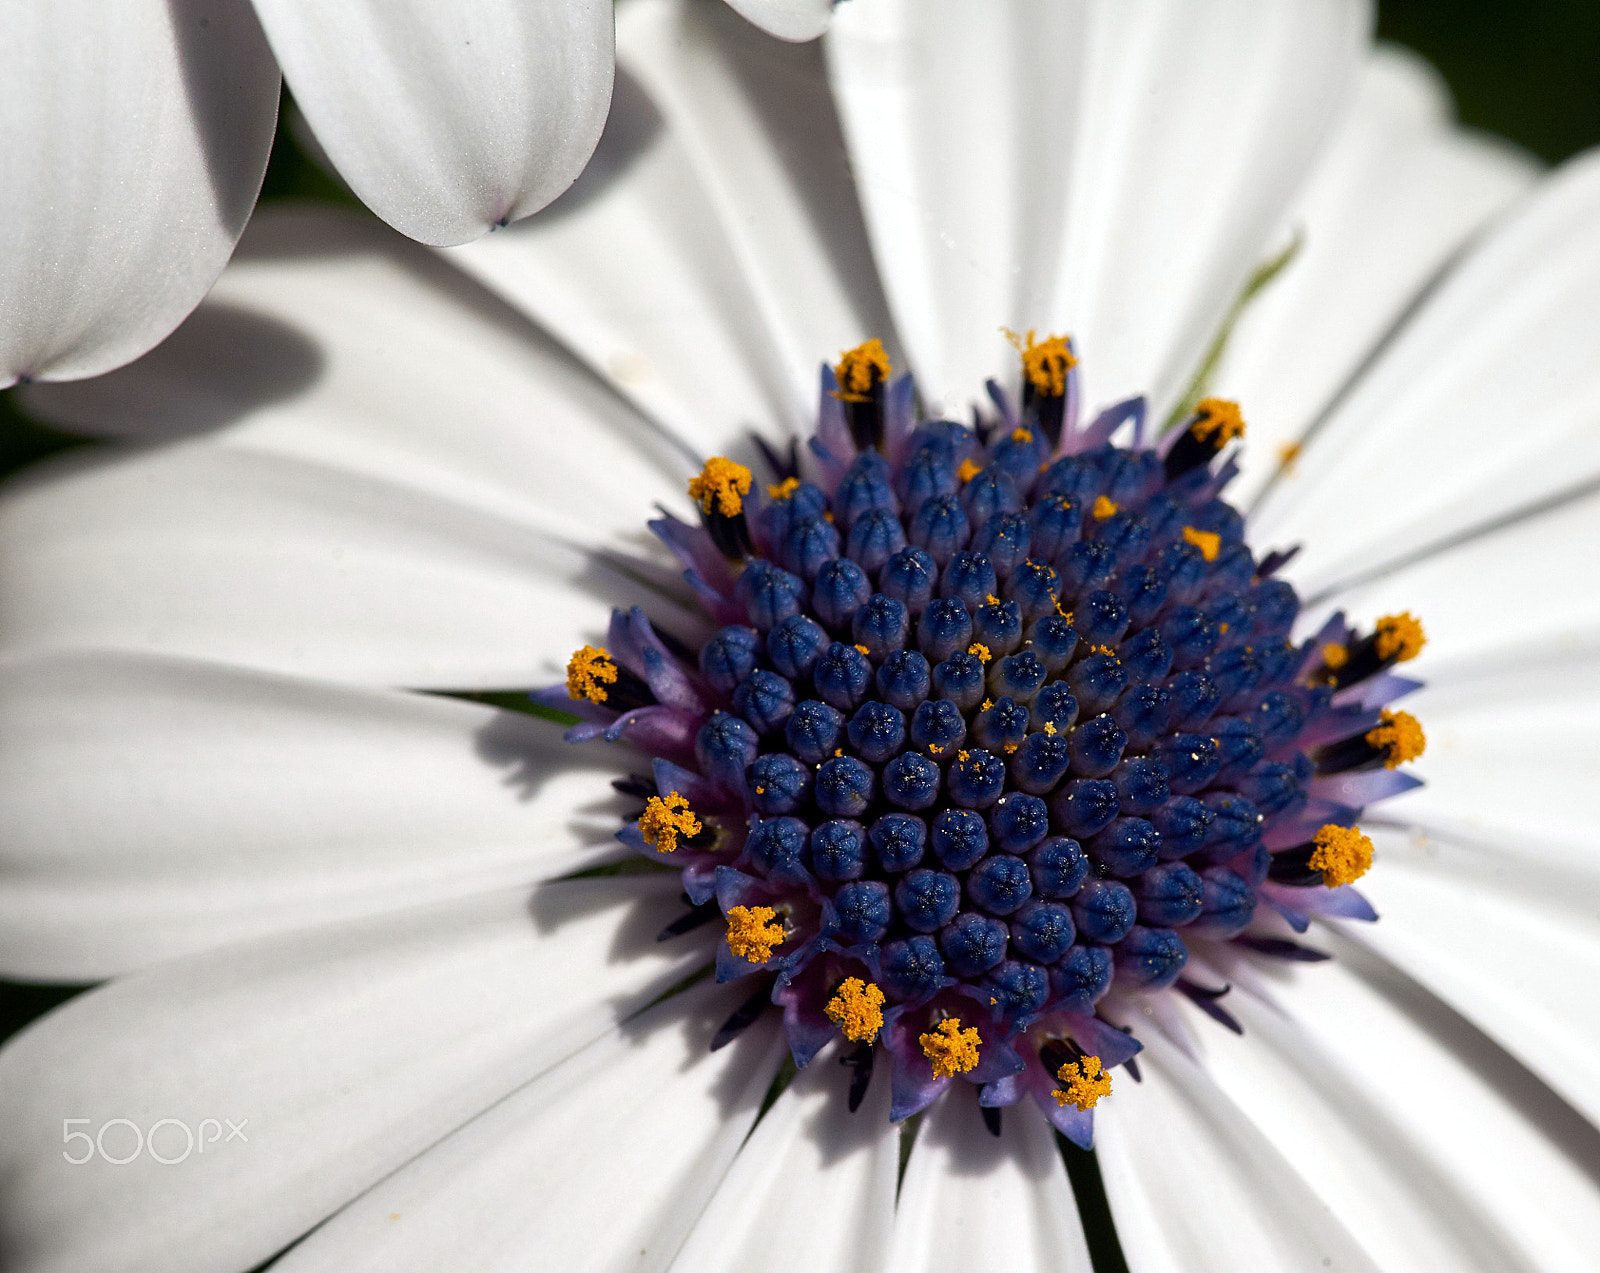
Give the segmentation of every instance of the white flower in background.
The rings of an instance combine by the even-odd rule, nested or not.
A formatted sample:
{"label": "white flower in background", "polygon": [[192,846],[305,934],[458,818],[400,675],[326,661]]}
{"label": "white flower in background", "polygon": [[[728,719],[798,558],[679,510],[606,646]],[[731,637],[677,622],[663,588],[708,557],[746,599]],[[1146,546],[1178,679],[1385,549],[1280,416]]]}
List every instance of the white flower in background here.
{"label": "white flower in background", "polygon": [[[704,1046],[746,991],[699,985],[635,1015],[707,961],[716,933],[652,940],[681,910],[671,878],[557,878],[620,857],[609,779],[636,762],[563,744],[545,722],[424,691],[496,691],[549,683],[613,605],[643,604],[664,631],[705,634],[639,523],[656,501],[686,512],[685,480],[755,427],[775,441],[811,427],[820,359],[882,334],[930,403],[965,417],[976,385],[1016,375],[1000,326],[1073,332],[1088,410],[1145,391],[1158,421],[1174,407],[1255,267],[1298,234],[1301,249],[1237,324],[1211,385],[1246,405],[1252,443],[1230,493],[1257,548],[1304,544],[1286,568],[1314,623],[1330,611],[1423,616],[1427,786],[1366,820],[1380,864],[1363,883],[1382,921],[1313,931],[1330,963],[1241,977],[1228,1000],[1240,1037],[1173,1002],[1140,1023],[1142,1083],[1123,1082],[1097,1112],[1100,1167],[1130,1267],[1144,1269],[1586,1269],[1600,1222],[1600,939],[1591,825],[1600,598],[1581,572],[1599,537],[1600,161],[1581,158],[1537,185],[1522,158],[1453,129],[1437,80],[1406,56],[1367,50],[1361,3],[1083,4],[850,0],[821,47],[773,44],[716,6],[637,0],[619,12],[617,98],[606,136],[578,186],[542,216],[441,259],[356,219],[315,211],[264,213],[210,299],[163,347],[113,376],[29,391],[47,418],[140,445],[64,457],[12,484],[0,508],[0,964],[12,977],[113,980],[37,1023],[0,1053],[0,1252],[21,1270],[249,1270],[286,1248],[278,1269],[1087,1269],[1072,1191],[1042,1120],[1009,1116],[991,1139],[968,1097],[929,1108],[896,1191],[899,1142],[881,1081],[851,1116],[826,1055],[755,1119],[784,1048],[765,1020],[720,1053]],[[62,1139],[73,1128],[247,1120],[247,1139],[117,1165]]]}
{"label": "white flower in background", "polygon": [[[542,208],[569,186],[591,154],[607,115],[613,72],[613,0],[18,0],[7,7],[0,69],[0,327],[0,384],[93,376],[129,361],[163,339],[207,292],[231,254],[259,192],[278,115],[280,68],[324,153],[357,196],[394,228],[427,244],[460,244]],[[828,23],[830,0],[738,0],[738,11],[785,39],[812,40]]]}

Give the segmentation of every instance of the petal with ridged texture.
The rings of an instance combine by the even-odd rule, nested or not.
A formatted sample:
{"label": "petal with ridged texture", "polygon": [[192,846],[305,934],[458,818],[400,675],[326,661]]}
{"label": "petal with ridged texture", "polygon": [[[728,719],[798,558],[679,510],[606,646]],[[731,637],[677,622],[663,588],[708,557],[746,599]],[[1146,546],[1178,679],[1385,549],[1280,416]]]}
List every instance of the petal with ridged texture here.
{"label": "petal with ridged texture", "polygon": [[[1251,521],[1258,539],[1305,544],[1290,573],[1307,596],[1378,574],[1413,555],[1600,479],[1600,376],[1593,357],[1593,333],[1600,328],[1600,152],[1589,152],[1560,168],[1458,264],[1309,439],[1294,468],[1268,488]],[[1359,492],[1361,516],[1350,516],[1354,492]]]}
{"label": "petal with ridged texture", "polygon": [[435,245],[464,243],[540,209],[567,188],[589,159],[606,118],[613,70],[613,21],[611,0],[482,0],[444,6],[419,0],[351,0],[331,7],[309,0],[254,0],[264,28],[298,104],[328,157],[362,202],[402,233]]}
{"label": "petal with ridged texture", "polygon": [[828,88],[821,46],[789,46],[764,38],[724,7],[685,0],[647,0],[627,6],[618,22],[619,64],[645,87],[684,148],[751,291],[765,337],[797,394],[793,419],[808,422],[815,411],[818,363],[873,336],[884,338],[893,354],[895,344]]}
{"label": "petal with ridged texture", "polygon": [[111,375],[68,385],[35,386],[27,391],[28,409],[71,430],[152,440],[205,436],[242,449],[325,463],[424,490],[489,513],[542,524],[576,539],[617,543],[639,537],[641,511],[657,501],[683,500],[686,480],[699,465],[526,319],[428,252],[364,217],[338,210],[263,208],[212,294],[183,327],[153,353]]}
{"label": "petal with ridged texture", "polygon": [[[1387,913],[1379,925],[1352,929],[1349,941],[1325,929],[1308,940],[1334,955],[1330,963],[1267,971],[1258,997],[1240,984],[1223,1002],[1245,1028],[1241,1037],[1199,1020],[1194,1029],[1207,1066],[1237,1122],[1280,1148],[1289,1171],[1312,1186],[1318,1215],[1337,1217],[1382,1269],[1424,1273],[1443,1268],[1481,1273],[1577,1273],[1593,1265],[1593,1235],[1600,1227],[1600,1132],[1496,1044],[1398,968],[1364,949],[1369,933],[1398,924]],[[1238,984],[1257,980],[1237,968],[1228,973]],[[1286,1267],[1318,1268],[1316,1262],[1289,1262]]]}
{"label": "petal with ridged texture", "polygon": [[1242,403],[1250,429],[1239,479],[1229,488],[1231,501],[1246,503],[1280,462],[1280,448],[1297,441],[1440,269],[1481,227],[1528,187],[1538,172],[1534,159],[1497,138],[1467,132],[1455,124],[1448,90],[1437,72],[1414,55],[1395,46],[1380,46],[1371,57],[1353,108],[1321,157],[1287,217],[1286,241],[1296,243],[1288,266],[1243,310],[1211,382],[1212,391]]}
{"label": "petal with ridged texture", "polygon": [[590,1273],[654,1273],[665,1268],[744,1139],[777,1067],[782,1047],[772,1023],[758,1024],[723,1053],[708,1052],[710,1034],[742,996],[726,989],[690,991],[641,1015],[483,1113],[347,1207],[274,1267],[282,1273],[428,1273],[462,1265],[481,1273],[517,1273],[532,1268],[560,1267]]}
{"label": "petal with ridged texture", "polygon": [[17,482],[0,502],[1,645],[8,653],[59,648],[111,647],[210,659],[332,679],[450,689],[506,688],[555,682],[577,638],[604,625],[605,604],[645,604],[662,625],[693,640],[704,628],[626,565],[598,555],[588,535],[567,536],[392,481],[317,461],[201,441],[134,454],[70,456]]}
{"label": "petal with ridged texture", "polygon": [[239,938],[414,905],[430,898],[546,878],[621,851],[612,838],[623,803],[607,796],[606,779],[620,768],[612,755],[574,752],[551,723],[474,704],[393,691],[353,688],[210,664],[150,656],[87,653],[0,660],[0,807],[7,832],[0,853],[0,958],[9,974],[52,980],[88,980]]}
{"label": "petal with ridged texture", "polygon": [[7,7],[5,51],[0,57],[0,144],[7,159],[0,201],[6,248],[0,255],[0,387],[21,379],[72,379],[101,373],[139,356],[167,335],[204,295],[226,263],[255,202],[271,145],[279,93],[278,72],[248,0],[22,0]]}
{"label": "petal with ridged texture", "polygon": [[1376,1266],[1307,1180],[1291,1166],[1283,1147],[1245,1118],[1208,1072],[1147,1026],[1139,1031],[1146,1047],[1137,1059],[1143,1081],[1136,1084],[1119,1071],[1116,1092],[1096,1108],[1096,1148],[1116,1228],[1130,1267],[1145,1273],[1228,1273],[1240,1269],[1331,1269],[1340,1273],[1375,1272]]}
{"label": "petal with ridged texture", "polygon": [[[136,974],[75,1000],[13,1040],[0,1055],[0,1102],[7,1130],[0,1179],[6,1202],[0,1244],[6,1267],[34,1273],[164,1273],[252,1268],[455,1127],[604,1033],[676,981],[707,946],[657,945],[654,932],[678,910],[675,885],[599,879],[520,889],[233,947]],[[210,1141],[182,1159],[186,1137],[174,1123],[155,1132],[156,1148],[118,1166],[97,1156],[79,1166],[63,1159],[63,1118],[85,1119],[95,1132],[110,1120],[126,1119],[142,1132],[167,1118]],[[115,1123],[105,1137],[108,1158],[126,1159],[134,1132]],[[242,1129],[230,1144],[224,1119]]]}
{"label": "petal with ridged texture", "polygon": [[855,1114],[848,1110],[844,1094],[851,1075],[829,1050],[801,1071],[765,1114],[695,1224],[672,1266],[676,1273],[739,1273],[757,1267],[773,1273],[800,1273],[820,1269],[848,1273],[875,1273],[882,1268],[893,1213],[899,1152],[899,1128],[889,1122],[888,1075],[882,1073]]}
{"label": "petal with ridged texture", "polygon": [[901,334],[928,397],[960,409],[988,375],[1009,373],[1012,364],[997,325],[1069,331],[1077,339],[1089,405],[1149,392],[1158,415],[1171,406],[1217,325],[1256,263],[1358,71],[1369,7],[1354,0],[1288,6],[1257,0],[1199,7],[1184,3],[986,4],[901,2],[841,10],[827,38],[831,73],[870,231]]}
{"label": "petal with ridged texture", "polygon": [[1001,1136],[994,1138],[983,1124],[973,1093],[964,1085],[957,1085],[923,1117],[906,1169],[896,1215],[893,1249],[886,1267],[892,1273],[965,1273],[978,1268],[1028,1269],[1041,1273],[1087,1273],[1091,1266],[1075,1203],[1052,1130],[1029,1100],[1002,1110]]}

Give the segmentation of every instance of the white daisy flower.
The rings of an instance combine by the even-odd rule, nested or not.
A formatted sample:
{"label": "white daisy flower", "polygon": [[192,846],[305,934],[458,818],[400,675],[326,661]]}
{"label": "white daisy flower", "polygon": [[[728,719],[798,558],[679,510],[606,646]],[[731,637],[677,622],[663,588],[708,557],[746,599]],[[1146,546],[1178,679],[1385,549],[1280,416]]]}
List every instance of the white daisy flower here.
{"label": "white daisy flower", "polygon": [[[127,362],[166,337],[209,289],[231,254],[260,190],[277,117],[281,70],[322,150],[358,198],[397,230],[428,244],[460,244],[540,209],[568,187],[591,155],[606,118],[613,78],[613,0],[392,0],[322,4],[299,0],[20,0],[8,8],[0,87],[0,221],[8,247],[0,263],[0,383],[93,376]],[[738,11],[786,40],[812,40],[827,26],[832,0],[736,0]]]}
{"label": "white daisy flower", "polygon": [[[1370,49],[1356,0],[1192,5],[850,0],[820,46],[775,44],[715,4],[635,0],[619,12],[617,101],[593,164],[547,213],[442,258],[352,217],[314,210],[263,213],[213,294],[168,343],[113,376],[29,390],[42,416],[132,444],[57,458],[0,498],[0,968],[15,978],[110,981],[37,1022],[0,1052],[0,1251],[23,1270],[296,1269],[1089,1269],[1083,1221],[1106,1204],[1133,1269],[1585,1269],[1600,1220],[1597,885],[1587,837],[1600,605],[1579,571],[1600,526],[1593,335],[1600,312],[1600,162],[1584,157],[1542,180],[1508,148],[1455,130],[1438,80],[1407,56]],[[1421,742],[1396,718],[1306,731],[1406,687],[1388,667],[1416,645],[1410,611],[1428,626],[1408,709],[1427,724],[1426,785],[1364,815],[1376,924],[1306,916],[1366,855],[1347,826]],[[571,673],[580,708],[648,747],[571,746],[546,720],[490,704],[553,681],[585,642]],[[916,992],[889,947],[936,914],[936,956],[972,1009]],[[890,859],[889,817],[917,822],[962,901]],[[974,630],[963,652],[910,597],[922,554]],[[839,716],[841,767],[780,720],[786,688]],[[633,870],[626,844],[712,872],[718,904],[685,912],[677,876]],[[696,563],[692,590],[640,527],[655,504],[690,519],[665,531]],[[1140,667],[1175,716],[1141,744],[1129,680]],[[1111,1070],[1088,1158],[1056,1137]],[[921,816],[971,813],[995,852],[959,865],[959,837]],[[1200,848],[1163,859],[1183,799],[1209,810]],[[1110,987],[1063,980],[1072,948],[1110,951]],[[955,718],[919,722],[911,609],[917,651]],[[745,785],[744,730],[798,802]],[[1202,675],[1183,679],[1173,607],[1193,609]],[[789,441],[818,430],[809,489],[780,471]],[[1080,904],[1089,879],[1132,906],[1133,931]],[[1118,822],[1088,826],[1078,783],[1109,785]],[[933,763],[946,725],[989,759]],[[966,596],[956,561],[993,571],[995,599]],[[1135,541],[1171,551],[1136,594]],[[1038,780],[1048,839],[1013,817]],[[804,1037],[829,1050],[777,1084]],[[754,430],[780,465],[756,483]],[[992,703],[965,703],[966,659]],[[846,556],[880,591],[855,600]],[[1036,570],[1017,537],[1057,548]],[[715,959],[728,984],[690,984]]]}

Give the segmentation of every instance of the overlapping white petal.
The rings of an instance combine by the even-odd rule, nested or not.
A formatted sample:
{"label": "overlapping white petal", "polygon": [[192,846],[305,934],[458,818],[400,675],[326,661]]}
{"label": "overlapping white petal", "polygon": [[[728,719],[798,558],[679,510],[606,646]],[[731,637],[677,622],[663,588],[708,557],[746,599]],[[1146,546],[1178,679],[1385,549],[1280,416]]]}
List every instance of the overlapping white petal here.
{"label": "overlapping white petal", "polygon": [[431,1273],[464,1261],[482,1273],[511,1273],[552,1266],[592,1273],[645,1273],[666,1268],[748,1132],[784,1047],[772,1022],[755,1026],[725,1052],[708,1053],[709,1032],[732,1009],[741,991],[690,991],[634,1019],[491,1108],[354,1202],[274,1266],[283,1273]]}
{"label": "overlapping white petal", "polygon": [[1000,1137],[989,1134],[970,1090],[957,1090],[927,1111],[905,1169],[896,1213],[893,1247],[886,1268],[893,1273],[962,1273],[977,1268],[1029,1269],[1041,1273],[1088,1273],[1091,1265],[1077,1210],[1052,1130],[1029,1102],[1003,1110]]}
{"label": "overlapping white petal", "polygon": [[[469,1117],[595,1039],[673,983],[706,948],[703,943],[658,945],[653,934],[677,909],[675,886],[601,880],[515,890],[238,946],[131,976],[76,1000],[8,1046],[0,1060],[0,1108],[8,1132],[0,1153],[8,1203],[0,1231],[4,1265],[34,1273],[164,1273],[251,1268]],[[76,1165],[78,1141],[63,1141],[63,1118],[84,1119],[94,1137],[109,1120],[128,1120],[104,1135],[105,1152]],[[212,1142],[185,1155],[187,1133],[210,1136],[206,1118],[219,1124]],[[162,1120],[177,1120],[154,1133],[154,1152],[129,1153]],[[240,1126],[242,1138],[224,1139],[227,1121]]]}
{"label": "overlapping white petal", "polygon": [[1158,414],[1171,406],[1203,347],[1256,262],[1359,66],[1368,6],[1349,0],[1305,4],[1051,3],[900,0],[842,9],[827,39],[831,74],[879,267],[920,385],[931,401],[961,411],[986,377],[1011,368],[998,323],[1070,332],[1076,337],[1091,405],[1145,392]]}
{"label": "overlapping white petal", "polygon": [[1243,312],[1212,380],[1213,391],[1242,403],[1250,428],[1240,477],[1230,488],[1229,499],[1246,505],[1281,462],[1280,448],[1296,442],[1437,272],[1479,227],[1528,187],[1537,171],[1533,160],[1499,139],[1466,133],[1453,124],[1449,92],[1434,69],[1403,49],[1385,46],[1374,51],[1354,104],[1286,218],[1285,241],[1296,244],[1289,264]]}
{"label": "overlapping white petal", "polygon": [[[1239,989],[1222,1001],[1246,1029],[1240,1037],[1201,1022],[1195,1029],[1217,1104],[1243,1136],[1269,1141],[1283,1157],[1283,1176],[1309,1185],[1315,1198],[1282,1208],[1277,1226],[1315,1229],[1336,1221],[1355,1237],[1377,1268],[1396,1271],[1450,1269],[1532,1273],[1586,1269],[1592,1262],[1592,1236],[1600,1222],[1600,1190],[1596,1189],[1600,1134],[1522,1066],[1402,971],[1361,949],[1368,933],[1393,926],[1388,918],[1343,940],[1334,932],[1317,932],[1313,942],[1334,954],[1333,962],[1268,978],[1264,1002]],[[1203,1223],[1217,1200],[1200,1187],[1163,1219],[1168,1233]],[[1156,1084],[1201,1071],[1163,1059],[1153,1066]],[[1168,1138],[1169,1156],[1179,1164],[1190,1157],[1190,1143]],[[1134,1251],[1138,1245],[1118,1211],[1119,1233]],[[1213,1222],[1246,1240],[1220,1210]],[[1316,1261],[1287,1260],[1280,1267],[1320,1267]],[[1119,1123],[1135,1101],[1117,1102]],[[1154,1050],[1164,1059],[1173,1050],[1161,1043]]]}
{"label": "overlapping white petal", "polygon": [[1591,352],[1600,317],[1600,153],[1567,163],[1445,281],[1310,440],[1294,469],[1268,490],[1253,522],[1256,534],[1272,541],[1304,541],[1304,550],[1292,567],[1295,581],[1308,596],[1361,576],[1600,476],[1600,381]]}
{"label": "overlapping white petal", "polygon": [[244,937],[418,904],[429,898],[542,879],[585,866],[613,851],[620,804],[605,797],[614,759],[594,752],[574,755],[549,723],[472,704],[386,690],[361,689],[161,656],[83,653],[0,660],[0,811],[8,831],[0,850],[0,969],[11,975],[62,981],[89,980]]}
{"label": "overlapping white petal", "polygon": [[330,7],[307,0],[253,0],[294,95],[323,149],[355,193],[385,221],[412,237],[433,244],[463,243],[542,208],[569,186],[590,157],[605,121],[613,69],[613,21],[611,0],[555,0],[547,3],[489,0],[443,5],[414,0],[353,0]]}
{"label": "overlapping white petal", "polygon": [[272,140],[279,88],[278,72],[247,0],[20,0],[6,7],[4,51],[0,53],[0,228],[0,387],[22,379],[70,379],[98,374],[136,357],[166,336],[198,302],[223,269],[255,202]]}
{"label": "overlapping white petal", "polygon": [[1143,1081],[1137,1085],[1119,1075],[1117,1093],[1096,1108],[1096,1133],[1100,1167],[1128,1266],[1154,1273],[1226,1273],[1242,1268],[1373,1270],[1377,1267],[1336,1213],[1322,1204],[1311,1185],[1285,1155],[1288,1150],[1244,1118],[1213,1077],[1155,1030],[1141,1031],[1146,1046],[1138,1061]]}

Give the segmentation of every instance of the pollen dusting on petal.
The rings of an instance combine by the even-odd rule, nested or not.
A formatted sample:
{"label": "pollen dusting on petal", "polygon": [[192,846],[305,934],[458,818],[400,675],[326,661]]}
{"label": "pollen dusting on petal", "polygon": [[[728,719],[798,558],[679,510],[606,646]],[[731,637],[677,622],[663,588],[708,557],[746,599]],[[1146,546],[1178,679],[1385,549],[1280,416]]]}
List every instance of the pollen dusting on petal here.
{"label": "pollen dusting on petal", "polygon": [[763,906],[748,907],[736,905],[727,912],[727,944],[733,954],[752,963],[762,963],[771,958],[772,950],[783,942],[785,934],[782,925],[775,922],[777,913],[771,907]]}
{"label": "pollen dusting on petal", "polygon": [[956,470],[956,476],[963,485],[969,482],[982,471],[982,466],[978,464],[969,457],[963,460]]}
{"label": "pollen dusting on petal", "polygon": [[979,642],[973,642],[968,648],[967,653],[977,658],[982,662],[987,663],[992,657],[990,649],[985,645]]}
{"label": "pollen dusting on petal", "polygon": [[1221,539],[1219,534],[1200,530],[1191,526],[1185,526],[1182,531],[1183,540],[1199,549],[1205,562],[1214,562],[1219,555]]}
{"label": "pollen dusting on petal", "polygon": [[839,387],[835,394],[840,400],[850,402],[866,402],[876,384],[888,379],[892,370],[890,361],[880,339],[873,338],[843,353],[834,370]]}
{"label": "pollen dusting on petal", "polygon": [[1196,421],[1191,427],[1191,431],[1197,439],[1209,442],[1218,448],[1226,442],[1243,436],[1247,430],[1237,402],[1219,398],[1204,398],[1196,405]]}
{"label": "pollen dusting on petal", "polygon": [[1385,661],[1404,662],[1414,658],[1420,653],[1427,641],[1422,624],[1407,611],[1397,615],[1385,616],[1378,621],[1375,632],[1376,650],[1379,657]]}
{"label": "pollen dusting on petal", "polygon": [[1059,1106],[1073,1105],[1080,1111],[1088,1111],[1111,1092],[1111,1076],[1105,1072],[1099,1056],[1087,1055],[1062,1065],[1057,1071],[1055,1077],[1065,1087],[1053,1090],[1052,1095]]}
{"label": "pollen dusting on petal", "polygon": [[980,1038],[978,1031],[972,1027],[962,1027],[960,1017],[951,1017],[939,1022],[934,1031],[920,1035],[919,1040],[924,1056],[930,1061],[935,1078],[946,1078],[972,1070],[978,1065]]}
{"label": "pollen dusting on petal", "polygon": [[1096,500],[1091,510],[1091,514],[1096,521],[1104,521],[1115,515],[1119,510],[1119,505],[1102,494]]}
{"label": "pollen dusting on petal", "polygon": [[1067,373],[1079,362],[1072,350],[1069,336],[1053,335],[1042,341],[1036,341],[1036,331],[1031,329],[1023,335],[1001,328],[1008,340],[1021,355],[1024,377],[1037,392],[1048,397],[1060,397],[1065,394]]}
{"label": "pollen dusting on petal", "polygon": [[1287,473],[1292,471],[1303,449],[1300,443],[1291,442],[1282,444],[1278,447],[1277,453],[1281,467]]}
{"label": "pollen dusting on petal", "polygon": [[1313,838],[1314,847],[1309,859],[1309,867],[1321,872],[1325,886],[1331,888],[1354,882],[1369,870],[1373,859],[1373,844],[1369,837],[1354,828],[1347,828],[1329,824],[1322,827]]}
{"label": "pollen dusting on petal", "polygon": [[853,1042],[873,1042],[883,1024],[882,1007],[885,1001],[884,992],[875,984],[853,976],[843,982],[825,1007],[825,1013],[841,1030],[847,1039]]}
{"label": "pollen dusting on petal", "polygon": [[686,798],[673,790],[664,797],[650,796],[639,819],[639,830],[646,843],[661,852],[670,853],[677,851],[679,835],[690,840],[702,831],[702,824],[692,811]]}
{"label": "pollen dusting on petal", "polygon": [[788,499],[797,491],[801,483],[798,477],[790,477],[779,483],[768,485],[767,492],[769,499],[776,502]]}
{"label": "pollen dusting on petal", "polygon": [[749,468],[721,456],[709,459],[701,473],[688,483],[688,494],[700,504],[702,512],[708,515],[718,513],[725,517],[734,517],[743,511],[742,497],[750,492],[752,478]]}
{"label": "pollen dusting on petal", "polygon": [[618,679],[618,669],[608,652],[603,649],[585,645],[572,655],[567,666],[567,688],[570,698],[576,700],[585,699],[596,704],[604,704],[608,698],[604,685],[615,684]]}
{"label": "pollen dusting on petal", "polygon": [[1420,723],[1410,714],[1402,711],[1396,712],[1384,709],[1381,714],[1382,723],[1366,733],[1365,742],[1375,749],[1385,752],[1385,766],[1393,770],[1403,763],[1420,757],[1425,750],[1426,738]]}

